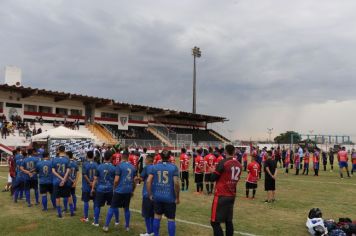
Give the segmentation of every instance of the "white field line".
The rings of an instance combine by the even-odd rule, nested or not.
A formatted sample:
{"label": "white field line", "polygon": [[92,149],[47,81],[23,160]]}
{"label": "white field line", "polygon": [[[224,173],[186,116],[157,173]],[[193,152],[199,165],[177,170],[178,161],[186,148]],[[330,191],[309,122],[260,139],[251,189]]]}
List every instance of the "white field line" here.
{"label": "white field line", "polygon": [[[213,228],[209,225],[202,224],[194,222],[178,219],[174,219],[178,222],[186,224],[198,226],[209,229],[211,229]],[[258,236],[256,235],[244,232],[234,231],[235,234],[246,236]],[[141,214],[141,211],[139,210],[133,209],[129,209],[133,212]],[[0,178],[5,179],[7,179],[7,177],[0,176]],[[78,199],[79,198],[81,197],[77,195]]]}

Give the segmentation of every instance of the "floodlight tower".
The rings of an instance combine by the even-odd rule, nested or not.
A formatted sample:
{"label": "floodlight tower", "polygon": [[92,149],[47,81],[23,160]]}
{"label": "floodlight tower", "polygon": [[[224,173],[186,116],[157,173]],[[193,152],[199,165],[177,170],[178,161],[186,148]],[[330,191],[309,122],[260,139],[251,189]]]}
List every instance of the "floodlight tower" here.
{"label": "floodlight tower", "polygon": [[193,70],[193,104],[192,113],[195,114],[196,114],[196,58],[197,58],[201,57],[201,53],[200,48],[199,48],[195,46],[192,50],[192,54],[194,59]]}
{"label": "floodlight tower", "polygon": [[267,141],[271,142],[271,136],[273,129],[274,128],[267,128],[267,132],[269,135],[269,140]]}

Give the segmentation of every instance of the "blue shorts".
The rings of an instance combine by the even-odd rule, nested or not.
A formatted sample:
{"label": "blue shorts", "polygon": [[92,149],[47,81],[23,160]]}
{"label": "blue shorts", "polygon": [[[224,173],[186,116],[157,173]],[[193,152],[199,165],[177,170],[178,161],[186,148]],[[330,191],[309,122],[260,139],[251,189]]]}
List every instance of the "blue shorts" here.
{"label": "blue shorts", "polygon": [[348,167],[348,163],[344,161],[340,161],[339,164],[339,168],[347,168]]}
{"label": "blue shorts", "polygon": [[158,215],[163,215],[163,214],[169,219],[175,219],[176,209],[176,203],[172,203],[158,202],[154,202],[154,213]]}
{"label": "blue shorts", "polygon": [[318,163],[314,163],[314,169],[317,169],[318,171],[319,167],[319,161]]}
{"label": "blue shorts", "polygon": [[148,198],[144,197],[142,201],[142,216],[145,218],[153,218],[154,216],[154,205],[153,201],[152,201]]}
{"label": "blue shorts", "polygon": [[304,163],[304,169],[309,169],[309,163]]}
{"label": "blue shorts", "polygon": [[113,196],[113,192],[111,191],[109,192],[96,192],[95,197],[95,205],[99,207],[102,207],[106,205],[104,204],[111,205],[112,200]]}
{"label": "blue shorts", "polygon": [[82,196],[81,200],[84,202],[89,202],[90,200],[94,200],[95,198],[95,191],[92,195],[90,192],[82,192]]}

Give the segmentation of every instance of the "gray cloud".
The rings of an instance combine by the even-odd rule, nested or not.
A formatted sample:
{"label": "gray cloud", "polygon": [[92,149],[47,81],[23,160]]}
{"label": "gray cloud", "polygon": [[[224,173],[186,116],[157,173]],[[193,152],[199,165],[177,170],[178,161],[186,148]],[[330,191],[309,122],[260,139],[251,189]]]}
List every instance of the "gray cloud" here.
{"label": "gray cloud", "polygon": [[[23,68],[24,85],[114,98],[122,101],[191,111],[192,60],[190,49],[196,45],[201,47],[203,56],[198,59],[198,111],[206,114],[227,116],[231,121],[220,130],[228,135],[232,129],[236,137],[264,137],[266,128],[272,126],[279,131],[291,129],[305,130],[319,121],[313,120],[310,124],[303,122],[299,123],[301,114],[295,115],[297,111],[310,112],[310,104],[326,104],[323,109],[337,110],[340,103],[328,103],[329,99],[340,102],[356,100],[356,96],[353,90],[356,85],[355,74],[356,62],[354,58],[356,33],[354,29],[356,3],[350,0],[340,1],[325,0],[311,1],[303,0],[294,2],[279,0],[270,1],[240,0],[219,2],[211,0],[187,1],[122,2],[116,1],[28,1],[4,0],[0,9],[0,65],[14,64]],[[330,123],[334,132],[346,130],[343,125]]]}

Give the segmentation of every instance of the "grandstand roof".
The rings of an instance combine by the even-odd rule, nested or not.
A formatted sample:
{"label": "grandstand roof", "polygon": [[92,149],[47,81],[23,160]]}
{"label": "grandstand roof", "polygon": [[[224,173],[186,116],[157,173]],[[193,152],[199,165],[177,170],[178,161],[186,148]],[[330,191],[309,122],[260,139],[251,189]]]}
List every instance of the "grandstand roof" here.
{"label": "grandstand roof", "polygon": [[138,112],[143,111],[158,118],[160,117],[167,118],[184,119],[188,119],[196,121],[204,121],[208,123],[220,122],[229,121],[224,117],[213,116],[200,114],[194,114],[192,113],[174,110],[155,107],[119,102],[112,99],[95,97],[91,96],[49,90],[27,87],[4,84],[0,84],[0,90],[4,91],[8,91],[17,92],[21,94],[22,98],[24,98],[36,95],[39,96],[49,96],[54,98],[54,102],[57,102],[65,100],[70,100],[81,101],[85,104],[95,104],[96,108],[99,108],[105,106],[109,106],[116,110],[129,110],[132,112]]}

